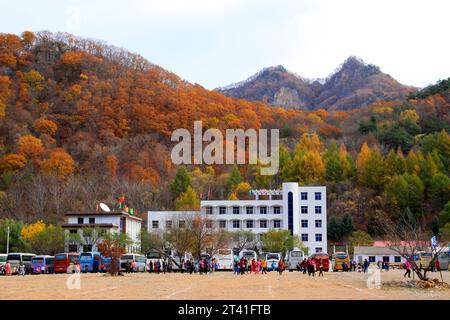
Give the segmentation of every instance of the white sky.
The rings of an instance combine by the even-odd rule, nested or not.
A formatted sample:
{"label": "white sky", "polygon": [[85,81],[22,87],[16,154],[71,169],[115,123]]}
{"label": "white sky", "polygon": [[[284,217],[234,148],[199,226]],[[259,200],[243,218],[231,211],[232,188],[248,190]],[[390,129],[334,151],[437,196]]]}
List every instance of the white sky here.
{"label": "white sky", "polygon": [[282,65],[304,77],[315,78],[325,77],[349,56],[354,54],[369,63],[375,64],[402,83],[422,87],[450,76],[449,0],[303,0],[159,0],[129,0],[125,1],[105,0],[51,0],[31,1],[17,0],[2,3],[0,15],[0,32],[20,34],[24,30],[38,31],[43,30],[68,32],[83,37],[104,40],[109,43],[132,51],[194,83],[198,83],[210,89],[242,80],[265,67],[276,65]]}

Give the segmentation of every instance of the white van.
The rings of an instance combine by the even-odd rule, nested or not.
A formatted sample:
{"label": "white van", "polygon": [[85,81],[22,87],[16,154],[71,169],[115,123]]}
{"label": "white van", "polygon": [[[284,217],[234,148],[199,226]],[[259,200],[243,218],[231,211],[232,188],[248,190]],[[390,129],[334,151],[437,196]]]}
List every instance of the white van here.
{"label": "white van", "polygon": [[[269,271],[276,270],[277,266],[278,268],[278,264],[281,259],[281,254],[279,253],[267,253],[265,259],[266,257],[267,265],[267,270]],[[271,266],[275,265],[275,268],[274,268]]]}
{"label": "white van", "polygon": [[144,255],[138,254],[124,254],[121,256],[120,263],[120,267],[121,271],[125,271],[128,261],[131,264],[132,261],[134,261],[136,265],[136,272],[145,272],[146,270],[146,258]]}
{"label": "white van", "polygon": [[214,256],[218,264],[218,269],[221,270],[233,270],[234,257],[233,250],[231,249],[219,249],[215,255]]}
{"label": "white van", "polygon": [[305,257],[304,253],[302,250],[298,249],[294,249],[290,251],[289,252],[286,257],[286,269],[290,271],[297,270],[297,265],[303,261]]}
{"label": "white van", "polygon": [[252,250],[244,249],[239,254],[239,258],[246,258],[248,260],[257,259],[257,255],[256,251]]}
{"label": "white van", "polygon": [[164,259],[164,255],[158,251],[154,250],[147,252],[146,257],[146,271],[150,271],[150,263],[151,261],[153,265],[158,261],[163,261]]}

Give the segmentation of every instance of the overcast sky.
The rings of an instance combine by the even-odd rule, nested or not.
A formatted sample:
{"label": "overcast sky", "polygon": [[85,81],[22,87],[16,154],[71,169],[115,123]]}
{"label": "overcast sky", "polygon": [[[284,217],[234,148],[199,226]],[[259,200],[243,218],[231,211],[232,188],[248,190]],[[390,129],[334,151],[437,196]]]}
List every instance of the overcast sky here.
{"label": "overcast sky", "polygon": [[338,1],[324,0],[240,0],[129,0],[125,1],[103,0],[80,0],[76,1],[50,0],[31,1],[17,0],[3,3],[0,15],[0,32],[20,34],[24,30],[38,31],[43,30],[68,32],[82,37],[105,40],[109,44],[120,46],[132,51],[194,83],[198,83],[210,89],[242,80],[265,67],[276,65],[282,65],[294,72],[308,78],[326,77],[351,54],[376,65],[402,83],[422,87],[450,76],[449,0],[342,0]]}

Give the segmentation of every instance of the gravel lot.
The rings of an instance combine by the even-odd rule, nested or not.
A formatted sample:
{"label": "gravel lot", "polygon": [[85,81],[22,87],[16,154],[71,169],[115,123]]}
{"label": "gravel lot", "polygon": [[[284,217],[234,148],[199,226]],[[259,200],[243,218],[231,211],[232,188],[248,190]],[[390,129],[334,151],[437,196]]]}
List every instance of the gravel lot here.
{"label": "gravel lot", "polygon": [[[70,275],[65,274],[51,275],[39,275],[0,277],[1,299],[142,299],[282,299],[420,299],[441,299],[450,300],[450,289],[434,289],[394,288],[369,289],[365,283],[369,275],[362,273],[325,273],[324,277],[311,278],[298,272],[286,272],[281,276],[273,272],[266,275],[247,275],[237,276],[230,272],[217,272],[209,275],[167,274],[152,274],[144,273],[128,274],[122,277],[112,277],[102,274],[80,274],[80,289],[68,289],[67,282]],[[404,279],[402,271],[397,270],[381,273],[381,282]],[[445,281],[450,283],[450,271],[442,272]],[[432,273],[432,278],[439,278],[439,273]]]}

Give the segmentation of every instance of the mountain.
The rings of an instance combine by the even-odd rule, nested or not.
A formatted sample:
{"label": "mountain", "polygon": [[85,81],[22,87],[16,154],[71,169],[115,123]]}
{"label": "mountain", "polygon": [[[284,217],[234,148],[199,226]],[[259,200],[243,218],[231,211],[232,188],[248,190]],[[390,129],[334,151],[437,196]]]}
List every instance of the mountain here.
{"label": "mountain", "polygon": [[326,79],[310,80],[291,72],[280,66],[266,68],[244,81],[217,89],[216,90],[231,97],[255,101],[259,100],[280,107],[296,109],[315,109],[319,108],[330,109],[352,109],[361,107],[377,101],[388,101],[405,99],[409,93],[416,91],[414,87],[402,85],[389,75],[382,72],[379,67],[366,63],[360,59],[351,56]]}

